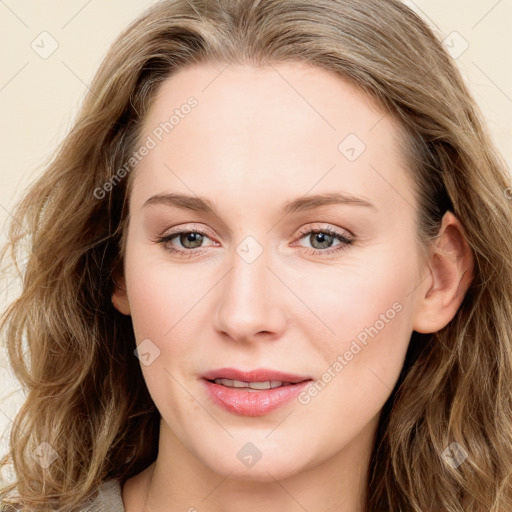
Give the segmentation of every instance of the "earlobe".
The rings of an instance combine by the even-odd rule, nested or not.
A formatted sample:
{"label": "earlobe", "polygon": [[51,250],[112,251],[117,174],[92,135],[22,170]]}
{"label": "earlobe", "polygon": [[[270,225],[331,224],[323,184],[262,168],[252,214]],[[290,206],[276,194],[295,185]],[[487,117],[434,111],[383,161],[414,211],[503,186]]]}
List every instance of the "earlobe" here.
{"label": "earlobe", "polygon": [[111,298],[112,303],[116,309],[120,312],[125,315],[130,315],[131,313],[126,288],[124,277],[116,277],[118,278],[113,278],[114,288]]}
{"label": "earlobe", "polygon": [[460,306],[473,279],[474,259],[472,251],[466,239],[465,231],[459,221],[452,212],[448,211],[444,215],[440,233],[431,251],[428,266],[432,278],[426,282],[427,287],[419,290],[420,296],[414,320],[413,329],[420,333],[431,333],[441,330],[452,320]]}

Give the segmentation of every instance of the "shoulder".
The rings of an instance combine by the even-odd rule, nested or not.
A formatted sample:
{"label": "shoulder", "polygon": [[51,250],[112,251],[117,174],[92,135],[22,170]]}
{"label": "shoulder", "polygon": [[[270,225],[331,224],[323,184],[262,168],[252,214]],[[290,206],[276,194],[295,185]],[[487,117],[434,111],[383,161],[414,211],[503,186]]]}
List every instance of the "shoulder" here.
{"label": "shoulder", "polygon": [[[121,486],[119,481],[115,479],[102,481],[96,490],[94,496],[79,506],[79,509],[72,509],[77,512],[126,512],[123,503]],[[0,504],[0,512],[16,512],[20,511],[20,506],[16,505],[16,506],[11,505],[7,502],[2,501]],[[12,497],[16,497],[15,493]]]}
{"label": "shoulder", "polygon": [[97,491],[95,498],[84,505],[80,512],[125,512],[125,510],[122,499],[121,488],[120,482],[115,479],[110,479],[102,482]]}

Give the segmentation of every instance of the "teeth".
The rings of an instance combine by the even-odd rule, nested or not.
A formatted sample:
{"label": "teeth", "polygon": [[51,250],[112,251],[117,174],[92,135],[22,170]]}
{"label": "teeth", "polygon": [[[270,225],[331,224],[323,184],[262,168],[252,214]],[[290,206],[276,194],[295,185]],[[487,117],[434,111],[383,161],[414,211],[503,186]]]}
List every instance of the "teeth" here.
{"label": "teeth", "polygon": [[277,381],[255,382],[244,382],[236,380],[224,379],[220,378],[213,381],[217,384],[220,384],[228,387],[241,388],[247,388],[259,390],[263,390],[276,388],[281,386],[290,385],[290,382]]}

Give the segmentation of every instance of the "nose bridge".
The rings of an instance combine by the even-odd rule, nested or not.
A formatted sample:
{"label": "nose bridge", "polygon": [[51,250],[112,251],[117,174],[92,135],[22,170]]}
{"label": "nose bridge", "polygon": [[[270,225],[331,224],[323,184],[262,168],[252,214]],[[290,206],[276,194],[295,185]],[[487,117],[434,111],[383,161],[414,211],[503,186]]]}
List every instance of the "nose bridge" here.
{"label": "nose bridge", "polygon": [[236,340],[247,340],[259,332],[276,334],[283,326],[284,319],[278,306],[278,301],[271,282],[275,278],[267,266],[270,262],[270,252],[249,235],[238,245],[231,256],[231,269],[225,279],[220,291],[218,307],[216,313],[216,328]]}

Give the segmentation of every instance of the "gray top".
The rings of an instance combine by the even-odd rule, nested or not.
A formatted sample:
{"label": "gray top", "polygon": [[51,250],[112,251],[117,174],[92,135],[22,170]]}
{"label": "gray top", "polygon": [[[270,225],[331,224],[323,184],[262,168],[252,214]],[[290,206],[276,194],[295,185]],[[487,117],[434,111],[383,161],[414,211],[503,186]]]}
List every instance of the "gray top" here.
{"label": "gray top", "polygon": [[125,512],[124,505],[122,499],[120,482],[114,479],[103,481],[103,482],[98,489],[98,493],[95,499],[87,504],[82,510],[85,512]]}

